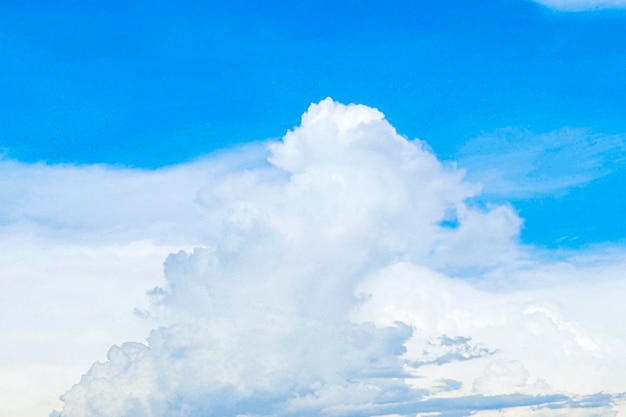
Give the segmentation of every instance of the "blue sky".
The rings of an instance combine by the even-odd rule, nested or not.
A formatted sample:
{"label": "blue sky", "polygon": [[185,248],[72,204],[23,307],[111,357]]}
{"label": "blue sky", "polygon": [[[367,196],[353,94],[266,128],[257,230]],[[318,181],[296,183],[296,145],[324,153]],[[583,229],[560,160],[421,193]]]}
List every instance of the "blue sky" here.
{"label": "blue sky", "polygon": [[491,410],[502,408],[504,415],[554,416],[563,408],[577,417],[626,413],[625,353],[626,231],[626,52],[626,0],[339,1],[295,2],[230,1],[24,2],[0,3],[0,318],[0,349],[0,414],[34,416],[56,409],[55,417],[205,415],[230,392],[222,411],[236,415],[262,410],[274,415],[400,413],[435,410],[441,415],[492,417]]}
{"label": "blue sky", "polygon": [[[402,135],[424,139],[441,159],[456,159],[459,147],[469,140],[500,128],[517,127],[540,133],[566,127],[579,127],[605,134],[626,133],[625,101],[626,83],[625,13],[618,10],[564,13],[524,0],[446,1],[434,2],[396,1],[390,4],[356,1],[318,2],[295,5],[282,2],[165,2],[53,3],[31,1],[2,5],[0,37],[1,47],[0,91],[4,104],[0,117],[1,145],[9,158],[27,162],[102,163],[151,168],[183,162],[234,144],[279,137],[298,122],[298,114],[311,103],[329,96],[343,102],[363,103],[380,109]],[[561,198],[546,197],[516,203],[528,222],[523,235],[527,241],[541,244],[594,242],[620,238],[626,230],[622,222],[585,214],[595,207],[613,213],[623,212],[626,203],[603,190],[624,186],[623,173]]]}

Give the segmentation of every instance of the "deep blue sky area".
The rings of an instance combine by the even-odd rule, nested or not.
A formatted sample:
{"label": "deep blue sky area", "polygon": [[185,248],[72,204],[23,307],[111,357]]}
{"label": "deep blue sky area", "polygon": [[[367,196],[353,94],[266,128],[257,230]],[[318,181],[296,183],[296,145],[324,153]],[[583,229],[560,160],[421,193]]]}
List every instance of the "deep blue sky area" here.
{"label": "deep blue sky area", "polygon": [[[345,0],[306,2],[226,1],[45,2],[27,1],[0,4],[0,144],[8,157],[27,162],[105,163],[150,168],[178,163],[235,144],[281,136],[297,123],[309,104],[330,96],[339,101],[361,103],[379,108],[400,133],[427,141],[440,158],[453,160],[460,145],[484,133],[511,126],[541,133],[564,127],[583,127],[598,133],[621,134],[626,132],[626,13],[617,11],[558,13],[526,0],[442,1],[399,0],[390,2]],[[526,231],[551,224],[544,218],[549,205],[556,238],[527,238],[534,243],[575,242],[577,237],[562,239],[575,225],[556,226],[577,216],[564,202],[579,201],[589,207],[588,197],[575,197],[576,189],[567,196],[517,202],[520,212],[528,214]],[[584,242],[623,237],[626,225],[613,226],[610,234],[592,233]]]}

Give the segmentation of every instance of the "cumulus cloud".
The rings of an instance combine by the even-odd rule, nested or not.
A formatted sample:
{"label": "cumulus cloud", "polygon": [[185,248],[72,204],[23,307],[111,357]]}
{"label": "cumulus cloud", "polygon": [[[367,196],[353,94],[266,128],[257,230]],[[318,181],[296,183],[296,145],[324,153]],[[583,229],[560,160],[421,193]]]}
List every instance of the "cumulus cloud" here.
{"label": "cumulus cloud", "polygon": [[[558,262],[548,256],[540,257],[517,241],[521,220],[511,206],[473,204],[480,190],[456,165],[441,163],[422,142],[401,137],[379,111],[362,105],[344,105],[327,99],[310,107],[299,125],[252,157],[240,157],[248,163],[230,167],[228,160],[215,159],[226,168],[209,172],[195,198],[199,208],[198,235],[203,245],[169,255],[165,263],[165,282],[148,291],[152,304],[141,313],[156,325],[145,343],[127,342],[111,348],[106,361],[96,363],[63,397],[63,408],[50,414],[56,417],[191,416],[416,415],[462,416],[504,409],[510,414],[528,409],[537,415],[555,416],[567,409],[582,415],[613,415],[622,398],[617,394],[592,397],[597,392],[626,390],[618,369],[624,369],[625,331],[597,327],[605,319],[626,313],[615,297],[624,296],[624,280],[617,278],[594,283],[592,279],[601,268],[617,271],[625,265],[623,256],[586,264],[576,255],[561,256]],[[564,292],[559,279],[536,279],[560,274],[570,267],[578,272],[569,279],[569,292]],[[612,305],[612,311],[594,309],[577,316],[581,297],[593,306]],[[590,286],[598,293],[596,300],[588,300]],[[512,284],[500,284],[504,275]]]}
{"label": "cumulus cloud", "polygon": [[556,10],[571,12],[584,11],[589,11],[605,9],[619,9],[626,8],[626,1],[622,0],[533,0],[540,4]]}

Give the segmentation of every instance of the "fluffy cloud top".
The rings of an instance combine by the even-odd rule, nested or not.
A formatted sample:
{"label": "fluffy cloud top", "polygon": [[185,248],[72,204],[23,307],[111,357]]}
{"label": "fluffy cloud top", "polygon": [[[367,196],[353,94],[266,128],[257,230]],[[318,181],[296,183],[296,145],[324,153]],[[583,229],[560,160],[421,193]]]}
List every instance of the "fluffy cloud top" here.
{"label": "fluffy cloud top", "polygon": [[[472,203],[480,188],[464,180],[464,171],[442,163],[419,141],[410,141],[398,134],[379,111],[362,105],[344,105],[328,99],[311,106],[298,126],[267,147],[266,159],[243,167],[211,171],[196,198],[202,210],[202,247],[169,255],[165,264],[165,285],[151,289],[152,306],[144,313],[158,324],[144,344],[131,342],[112,347],[105,362],[97,363],[63,396],[64,408],[51,414],[56,417],[266,416],[343,415],[349,416],[398,415],[462,416],[495,410],[539,416],[576,415],[614,415],[622,397],[612,394],[593,396],[599,391],[626,390],[618,369],[625,369],[626,338],[623,331],[598,327],[606,319],[626,312],[617,299],[624,294],[625,282],[617,279],[589,282],[603,268],[615,272],[624,266],[624,255],[586,265],[576,256],[562,256],[559,263],[520,245],[516,239],[522,222],[512,208],[503,204],[485,207]],[[573,268],[580,276],[571,275],[569,292],[564,292],[555,276]],[[577,314],[580,299],[588,296],[590,286],[597,292],[588,312]],[[610,313],[592,307],[612,305]]]}

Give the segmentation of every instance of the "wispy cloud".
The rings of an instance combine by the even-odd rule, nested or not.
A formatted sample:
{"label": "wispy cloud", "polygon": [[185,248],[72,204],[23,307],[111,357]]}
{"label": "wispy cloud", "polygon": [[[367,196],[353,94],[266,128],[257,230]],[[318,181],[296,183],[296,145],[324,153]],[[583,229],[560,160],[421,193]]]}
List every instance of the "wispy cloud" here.
{"label": "wispy cloud", "polygon": [[537,134],[523,130],[510,128],[500,130],[470,141],[461,148],[458,155],[458,162],[461,167],[467,168],[468,179],[482,184],[482,195],[503,197],[509,199],[534,197],[564,193],[573,187],[581,187],[626,165],[626,135],[605,135],[597,134],[585,129],[563,129],[547,133]]}
{"label": "wispy cloud", "polygon": [[589,11],[605,9],[621,9],[626,8],[626,1],[622,0],[532,0],[538,3],[553,9],[557,10],[570,12],[583,11]]}

